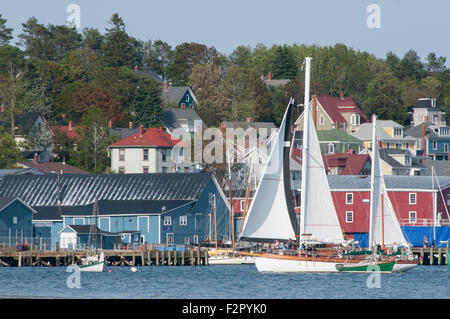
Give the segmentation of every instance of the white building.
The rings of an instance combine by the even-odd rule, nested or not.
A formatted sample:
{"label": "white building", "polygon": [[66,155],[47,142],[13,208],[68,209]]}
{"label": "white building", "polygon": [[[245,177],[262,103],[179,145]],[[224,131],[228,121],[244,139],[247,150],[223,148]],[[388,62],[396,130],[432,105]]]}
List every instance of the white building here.
{"label": "white building", "polygon": [[124,173],[128,174],[137,173],[158,173],[193,172],[193,167],[192,162],[184,160],[184,143],[180,140],[165,132],[162,127],[145,129],[141,126],[139,132],[121,140],[109,146],[111,161],[111,171],[115,173]]}

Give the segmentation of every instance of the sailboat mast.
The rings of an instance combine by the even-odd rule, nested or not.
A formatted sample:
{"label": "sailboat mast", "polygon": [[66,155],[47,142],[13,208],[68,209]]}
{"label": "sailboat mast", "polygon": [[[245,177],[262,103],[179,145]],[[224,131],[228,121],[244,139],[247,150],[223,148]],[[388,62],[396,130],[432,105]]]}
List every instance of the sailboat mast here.
{"label": "sailboat mast", "polygon": [[98,245],[98,236],[97,232],[98,220],[98,204],[97,197],[95,197],[94,209],[95,227],[95,234],[94,239],[95,237],[95,243],[96,253],[97,255]]}
{"label": "sailboat mast", "polygon": [[300,230],[300,238],[305,232],[305,218],[306,210],[305,212],[307,193],[306,195],[307,186],[307,181],[305,177],[308,165],[308,157],[307,155],[309,151],[309,138],[308,134],[309,128],[309,120],[310,112],[309,108],[310,92],[310,66],[312,58],[310,57],[305,57],[305,83],[304,106],[303,118],[304,122],[303,131],[302,164],[301,195]]}
{"label": "sailboat mast", "polygon": [[381,193],[381,220],[382,226],[381,224],[382,238],[382,245],[384,251],[385,249],[384,230],[384,195],[385,194]]}
{"label": "sailboat mast", "polygon": [[215,247],[217,252],[218,247],[217,238],[217,229],[216,212],[216,197],[214,193],[214,220],[215,236]]}
{"label": "sailboat mast", "polygon": [[372,115],[373,130],[372,131],[373,134],[372,139],[372,164],[371,171],[372,169],[371,178],[371,192],[370,205],[369,228],[369,249],[372,249],[373,243],[373,239],[374,235],[373,233],[374,229],[374,224],[373,220],[375,212],[374,211],[376,198],[373,198],[374,194],[375,180],[375,175],[374,173],[377,168],[374,166],[378,164],[375,162],[376,152],[378,152],[378,148],[376,134],[376,115]]}
{"label": "sailboat mast", "polygon": [[434,184],[434,180],[435,176],[434,168],[432,165],[432,196],[433,214],[433,245],[435,244],[436,236],[436,209],[437,209],[436,197]]}

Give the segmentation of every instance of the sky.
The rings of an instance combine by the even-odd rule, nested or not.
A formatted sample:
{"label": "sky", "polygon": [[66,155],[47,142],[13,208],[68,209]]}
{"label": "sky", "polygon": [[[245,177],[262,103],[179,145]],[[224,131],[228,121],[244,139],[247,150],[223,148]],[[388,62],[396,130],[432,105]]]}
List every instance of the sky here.
{"label": "sky", "polygon": [[7,1],[3,0],[0,9],[2,16],[7,19],[7,26],[14,28],[13,35],[17,37],[22,31],[22,24],[34,15],[43,24],[51,23],[57,25],[63,24],[72,13],[67,11],[69,5],[74,4],[80,8],[79,20],[81,29],[87,27],[95,27],[104,33],[111,15],[116,12],[124,19],[127,33],[143,41],[161,39],[173,47],[184,42],[196,42],[215,47],[219,52],[228,55],[239,45],[255,46],[259,42],[269,47],[275,44],[301,44],[327,46],[342,43],[354,49],[371,53],[383,59],[390,50],[401,57],[410,49],[415,50],[424,63],[427,53],[432,52],[447,58],[446,66],[450,68],[450,0],[275,0],[126,0],[21,0]]}

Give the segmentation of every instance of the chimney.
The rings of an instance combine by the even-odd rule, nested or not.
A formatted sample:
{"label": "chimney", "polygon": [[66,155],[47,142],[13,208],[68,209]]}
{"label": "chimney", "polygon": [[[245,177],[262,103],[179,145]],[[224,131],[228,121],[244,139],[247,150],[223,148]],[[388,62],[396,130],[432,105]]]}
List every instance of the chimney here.
{"label": "chimney", "polygon": [[344,100],[344,95],[343,91],[340,91],[340,96],[341,100]]}
{"label": "chimney", "polygon": [[129,124],[129,128],[132,129],[133,129],[133,122],[130,121]]}
{"label": "chimney", "polygon": [[38,162],[38,156],[36,152],[34,155],[33,162],[37,164]]}
{"label": "chimney", "polygon": [[423,151],[422,155],[424,159],[422,160],[422,164],[424,164],[426,155],[426,124],[422,124],[422,147]]}
{"label": "chimney", "polygon": [[144,132],[144,128],[143,125],[140,125],[140,136],[143,136]]}
{"label": "chimney", "polygon": [[272,74],[270,71],[268,74],[268,80],[272,80]]}
{"label": "chimney", "polygon": [[167,91],[169,87],[169,82],[166,80],[164,83],[164,91]]}
{"label": "chimney", "polygon": [[253,122],[253,118],[251,117],[247,117],[246,120],[247,123],[252,123]]}
{"label": "chimney", "polygon": [[313,115],[312,113],[313,118],[313,122],[315,127],[317,128],[317,104],[316,95],[313,95]]}
{"label": "chimney", "polygon": [[339,123],[337,120],[335,123],[335,128],[336,130],[339,129]]}
{"label": "chimney", "polygon": [[185,102],[181,103],[181,109],[185,109],[185,103],[183,103]]}
{"label": "chimney", "polygon": [[108,123],[108,128],[112,128],[112,120],[110,119]]}
{"label": "chimney", "polygon": [[3,103],[0,108],[0,111],[3,113],[5,113],[6,109],[5,111],[5,107]]}
{"label": "chimney", "polygon": [[159,128],[160,131],[163,131],[163,127],[161,125]]}
{"label": "chimney", "polygon": [[72,123],[72,121],[69,121],[69,126],[68,130],[71,131],[73,126]]}

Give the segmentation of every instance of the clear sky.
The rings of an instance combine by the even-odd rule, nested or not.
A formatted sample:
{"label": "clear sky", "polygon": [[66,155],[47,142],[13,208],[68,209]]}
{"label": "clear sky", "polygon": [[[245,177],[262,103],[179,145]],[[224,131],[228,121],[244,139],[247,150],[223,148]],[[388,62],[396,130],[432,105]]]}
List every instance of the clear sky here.
{"label": "clear sky", "polygon": [[[23,22],[34,15],[43,24],[64,24],[70,13],[65,12],[69,4],[77,4],[80,8],[80,19],[81,27],[96,27],[103,33],[112,14],[116,12],[125,20],[127,33],[141,40],[163,40],[173,47],[183,42],[196,42],[211,46],[225,54],[230,54],[238,45],[249,45],[253,47],[259,42],[266,45],[299,43],[325,45],[332,45],[342,43],[357,50],[367,51],[383,59],[388,51],[392,51],[401,57],[410,49],[416,50],[423,62],[430,51],[447,58],[447,66],[450,66],[450,0],[273,0],[96,0],[18,0],[10,1],[2,0],[0,12],[8,21],[8,26],[14,28],[14,35],[21,33]],[[367,22],[368,18],[379,23],[379,28],[369,28]],[[380,15],[374,16],[375,12],[367,9],[372,4],[378,5]]]}

